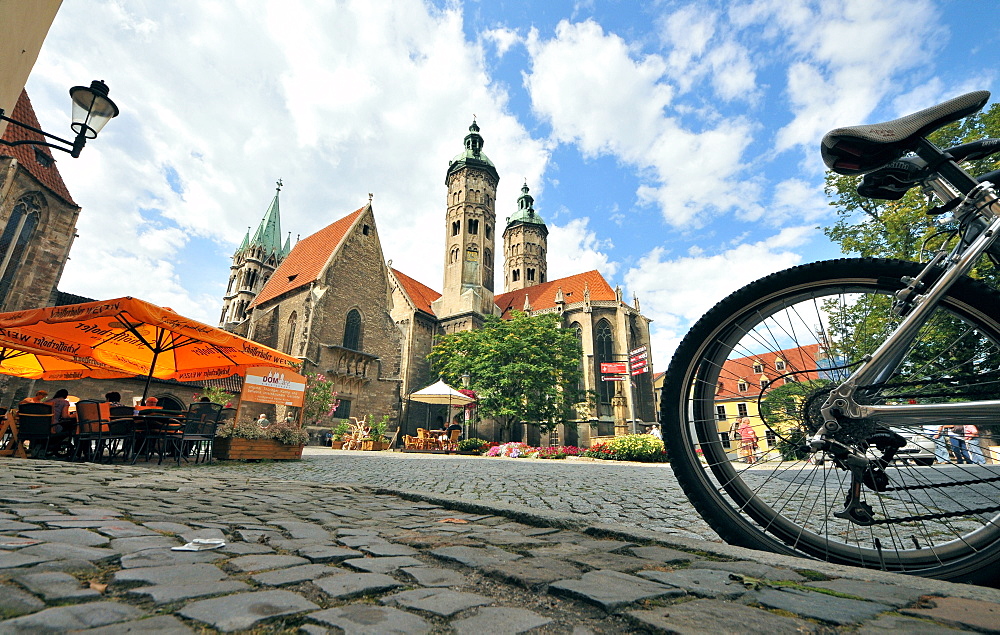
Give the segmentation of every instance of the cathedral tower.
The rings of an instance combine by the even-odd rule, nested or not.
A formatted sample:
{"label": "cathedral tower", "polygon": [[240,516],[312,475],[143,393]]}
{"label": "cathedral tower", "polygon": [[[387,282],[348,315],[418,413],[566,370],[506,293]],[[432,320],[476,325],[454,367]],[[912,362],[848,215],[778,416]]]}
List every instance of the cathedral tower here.
{"label": "cathedral tower", "polygon": [[444,281],[441,298],[434,302],[433,309],[446,332],[472,330],[481,324],[483,316],[494,313],[495,199],[499,176],[494,165],[482,151],[484,141],[474,120],[465,139],[465,150],[451,161],[446,174],[447,200]]}
{"label": "cathedral tower", "polygon": [[220,321],[220,327],[237,333],[248,316],[247,309],[275,270],[291,250],[290,235],[282,246],[281,239],[279,195],[282,184],[279,179],[274,197],[259,226],[251,238],[249,230],[232,258],[231,273],[227,289],[223,299],[223,305]]}
{"label": "cathedral tower", "polygon": [[526,182],[522,187],[522,194],[518,201],[518,209],[513,216],[507,218],[507,224],[503,234],[504,253],[505,293],[533,286],[547,281],[547,228],[542,219],[533,208],[534,199],[530,195]]}

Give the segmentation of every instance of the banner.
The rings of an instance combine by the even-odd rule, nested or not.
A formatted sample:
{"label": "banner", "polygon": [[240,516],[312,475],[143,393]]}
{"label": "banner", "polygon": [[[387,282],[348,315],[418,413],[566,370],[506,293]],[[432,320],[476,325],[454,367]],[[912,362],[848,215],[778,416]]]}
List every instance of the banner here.
{"label": "banner", "polygon": [[299,407],[303,405],[306,386],[306,377],[291,371],[272,367],[252,367],[247,370],[240,400],[261,403]]}

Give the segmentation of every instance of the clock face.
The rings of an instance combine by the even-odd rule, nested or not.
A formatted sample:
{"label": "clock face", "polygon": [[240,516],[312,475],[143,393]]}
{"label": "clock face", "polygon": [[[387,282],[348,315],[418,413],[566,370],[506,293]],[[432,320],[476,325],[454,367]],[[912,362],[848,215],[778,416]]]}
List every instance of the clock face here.
{"label": "clock face", "polygon": [[468,262],[475,262],[479,260],[479,251],[471,247],[466,250],[466,255],[465,260]]}

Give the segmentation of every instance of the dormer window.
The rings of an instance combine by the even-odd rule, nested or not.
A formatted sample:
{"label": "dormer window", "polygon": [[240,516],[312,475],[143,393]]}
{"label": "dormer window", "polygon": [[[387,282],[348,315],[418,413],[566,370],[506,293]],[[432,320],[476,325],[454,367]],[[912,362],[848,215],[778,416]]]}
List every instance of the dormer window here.
{"label": "dormer window", "polygon": [[738,391],[741,393],[747,392],[748,388],[748,383],[744,380],[742,379],[738,381]]}
{"label": "dormer window", "polygon": [[753,365],[753,371],[755,374],[759,374],[763,372],[763,364],[760,362],[755,362]]}
{"label": "dormer window", "polygon": [[34,150],[36,162],[43,167],[51,167],[54,163],[54,159],[49,155],[44,152],[39,148],[35,147]]}
{"label": "dormer window", "polygon": [[785,370],[786,366],[785,362],[781,359],[777,359],[775,362],[775,369],[781,371]]}

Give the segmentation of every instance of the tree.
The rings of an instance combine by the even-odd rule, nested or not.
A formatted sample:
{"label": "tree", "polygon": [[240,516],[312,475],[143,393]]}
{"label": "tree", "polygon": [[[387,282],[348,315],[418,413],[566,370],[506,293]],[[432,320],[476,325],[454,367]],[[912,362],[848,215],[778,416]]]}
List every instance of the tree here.
{"label": "tree", "polygon": [[331,418],[339,405],[333,381],[328,379],[322,374],[311,373],[307,375],[307,386],[304,397],[304,412],[306,421],[314,424],[322,422]]}
{"label": "tree", "polygon": [[433,368],[446,383],[457,384],[465,373],[469,373],[471,385],[478,397],[479,416],[495,419],[506,431],[521,423],[535,425],[544,433],[566,423],[572,415],[572,406],[584,397],[578,387],[582,378],[581,361],[582,351],[575,332],[559,328],[559,317],[555,314],[544,314],[532,317],[516,311],[507,321],[490,315],[479,330],[456,333],[446,336],[433,349],[428,358]]}
{"label": "tree", "polygon": [[788,460],[801,460],[809,454],[804,450],[808,435],[813,430],[807,430],[804,409],[807,399],[817,391],[831,384],[828,380],[811,380],[800,382],[790,382],[769,390],[759,405],[760,415],[770,430],[775,432],[777,439],[776,446],[782,457]]}

